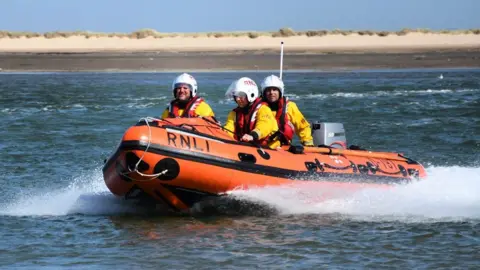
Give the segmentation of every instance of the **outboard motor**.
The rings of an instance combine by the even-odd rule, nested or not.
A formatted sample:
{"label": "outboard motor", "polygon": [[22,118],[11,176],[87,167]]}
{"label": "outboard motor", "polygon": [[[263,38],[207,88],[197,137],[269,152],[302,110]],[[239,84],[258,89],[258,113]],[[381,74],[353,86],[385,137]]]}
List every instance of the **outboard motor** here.
{"label": "outboard motor", "polygon": [[317,121],[311,123],[313,142],[315,146],[326,146],[335,148],[346,149],[347,147],[347,142],[344,127],[342,123],[328,123]]}

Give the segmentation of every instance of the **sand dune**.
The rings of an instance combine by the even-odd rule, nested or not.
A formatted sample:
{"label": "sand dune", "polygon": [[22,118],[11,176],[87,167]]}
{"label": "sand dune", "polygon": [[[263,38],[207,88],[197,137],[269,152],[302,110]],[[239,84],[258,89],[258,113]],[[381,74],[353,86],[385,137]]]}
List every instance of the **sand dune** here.
{"label": "sand dune", "polygon": [[394,35],[384,36],[370,36],[354,34],[348,35],[332,35],[308,37],[307,36],[275,37],[261,36],[257,38],[250,38],[246,36],[238,37],[172,37],[156,38],[150,37],[139,39],[116,37],[96,37],[86,38],[82,36],[76,36],[65,38],[54,38],[48,39],[44,37],[25,38],[0,38],[0,52],[83,52],[106,51],[112,52],[131,51],[218,51],[279,49],[280,40],[285,42],[285,50],[325,51],[338,50],[396,50],[429,49],[480,48],[480,35],[472,34],[411,33],[411,34],[400,36]]}

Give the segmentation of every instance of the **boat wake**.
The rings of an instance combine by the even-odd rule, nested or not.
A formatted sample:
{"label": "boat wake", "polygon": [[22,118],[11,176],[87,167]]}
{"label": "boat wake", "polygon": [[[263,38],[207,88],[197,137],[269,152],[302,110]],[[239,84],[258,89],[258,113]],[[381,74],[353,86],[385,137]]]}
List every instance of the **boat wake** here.
{"label": "boat wake", "polygon": [[98,215],[132,214],[139,213],[139,209],[130,203],[116,197],[110,193],[104,183],[101,168],[99,168],[92,173],[81,175],[74,178],[69,186],[61,189],[55,190],[28,192],[19,197],[13,199],[13,201],[1,203],[0,215],[19,216],[60,216],[73,214]]}
{"label": "boat wake", "polygon": [[326,193],[332,192],[327,190],[316,190],[309,188],[295,188],[297,189],[275,187],[244,191],[234,191],[231,195],[241,199],[266,203],[276,208],[280,214],[287,215],[312,214],[338,214],[350,219],[369,220],[397,220],[417,222],[426,221],[480,219],[480,168],[450,167],[429,167],[427,171],[428,179],[401,186],[396,186],[391,189],[368,188],[355,192],[347,191],[343,194],[339,194],[337,190],[333,199],[327,199]]}
{"label": "boat wake", "polygon": [[[403,186],[396,186],[391,189],[367,188],[357,191],[337,189],[333,190],[317,190],[310,187],[271,187],[255,189],[233,191],[229,194],[230,200],[222,205],[219,212],[230,214],[240,209],[242,213],[265,214],[289,215],[320,214],[334,214],[343,218],[370,221],[398,220],[406,222],[453,221],[480,219],[480,168],[450,167],[430,167],[426,169],[429,176],[426,180]],[[80,214],[85,215],[123,215],[127,214],[142,215],[149,211],[112,195],[106,187],[103,180],[100,168],[93,173],[79,176],[73,179],[70,185],[61,189],[33,194],[25,194],[7,202],[0,202],[0,215],[7,216],[56,216]],[[207,213],[206,208],[201,209],[197,212]],[[229,207],[233,209],[224,209]]]}

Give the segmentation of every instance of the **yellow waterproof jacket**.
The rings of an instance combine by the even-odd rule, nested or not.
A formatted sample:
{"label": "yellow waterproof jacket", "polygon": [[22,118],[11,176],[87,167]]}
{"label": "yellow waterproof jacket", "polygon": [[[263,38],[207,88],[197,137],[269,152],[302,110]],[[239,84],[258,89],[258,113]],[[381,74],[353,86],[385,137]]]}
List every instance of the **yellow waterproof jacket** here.
{"label": "yellow waterproof jacket", "polygon": [[[309,123],[305,118],[298,108],[295,102],[291,101],[288,101],[287,106],[287,114],[289,121],[294,125],[295,132],[300,139],[301,143],[306,146],[313,146],[313,140],[312,136],[311,127]],[[275,117],[277,112],[278,111],[272,111]]]}
{"label": "yellow waterproof jacket", "polygon": [[[276,132],[278,131],[278,125],[270,108],[266,105],[261,105],[257,112],[256,119],[253,130],[248,134],[252,134],[254,131],[258,136],[258,140],[260,141],[268,138]],[[235,138],[236,129],[235,131],[236,123],[236,111],[231,111],[228,115],[224,127],[227,131],[228,130],[232,132],[228,132],[231,137]],[[278,138],[276,138],[268,143],[268,148],[275,149],[281,145],[281,144]]]}
{"label": "yellow waterproof jacket", "polygon": [[[192,112],[190,112],[183,117],[213,117],[215,116],[213,111],[211,107],[203,100],[202,99]],[[172,102],[163,112],[161,117],[162,119],[167,118],[171,118],[170,111],[170,106],[172,106]],[[182,115],[184,112],[185,108],[179,108],[175,111],[177,111],[177,115]],[[185,107],[189,107],[188,105]]]}

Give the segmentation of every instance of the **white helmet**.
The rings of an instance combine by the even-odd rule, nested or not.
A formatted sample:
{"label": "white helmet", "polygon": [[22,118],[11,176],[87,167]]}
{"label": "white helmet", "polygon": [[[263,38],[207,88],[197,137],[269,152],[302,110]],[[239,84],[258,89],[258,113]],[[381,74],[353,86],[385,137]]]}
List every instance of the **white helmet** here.
{"label": "white helmet", "polygon": [[252,103],[259,96],[258,87],[256,83],[251,79],[247,77],[242,77],[231,84],[225,94],[227,98],[231,98],[238,95],[239,93],[243,93],[247,96],[247,100]]}
{"label": "white helmet", "polygon": [[279,89],[282,97],[284,94],[284,84],[282,80],[278,77],[274,75],[270,75],[263,80],[261,84],[262,94],[262,96],[266,88],[271,87],[275,87]]}
{"label": "white helmet", "polygon": [[[191,90],[191,94],[192,98],[196,96],[198,87],[197,86],[197,82],[194,77],[189,74],[185,73],[184,73],[180,75],[173,81],[172,86],[172,90],[174,90],[176,89],[178,84],[185,84],[189,85]],[[174,95],[175,97],[175,92]]]}

